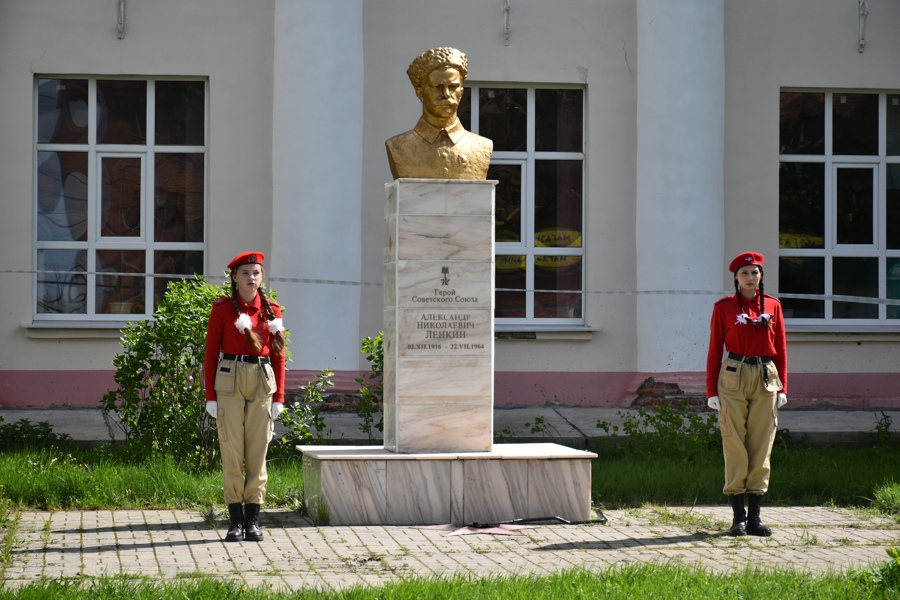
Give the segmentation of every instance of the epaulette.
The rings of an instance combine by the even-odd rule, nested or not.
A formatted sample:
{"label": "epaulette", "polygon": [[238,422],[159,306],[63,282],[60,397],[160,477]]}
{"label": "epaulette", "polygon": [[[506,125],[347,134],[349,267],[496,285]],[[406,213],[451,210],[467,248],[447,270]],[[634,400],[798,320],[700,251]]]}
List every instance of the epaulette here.
{"label": "epaulette", "polygon": [[734,299],[734,296],[728,296],[721,298],[714,303],[716,305]]}
{"label": "epaulette", "polygon": [[222,304],[224,302],[230,301],[231,299],[232,298],[225,296],[223,296],[214,301],[214,305]]}
{"label": "epaulette", "polygon": [[270,299],[268,299],[268,302],[271,307],[276,307],[280,309],[281,308],[280,304]]}

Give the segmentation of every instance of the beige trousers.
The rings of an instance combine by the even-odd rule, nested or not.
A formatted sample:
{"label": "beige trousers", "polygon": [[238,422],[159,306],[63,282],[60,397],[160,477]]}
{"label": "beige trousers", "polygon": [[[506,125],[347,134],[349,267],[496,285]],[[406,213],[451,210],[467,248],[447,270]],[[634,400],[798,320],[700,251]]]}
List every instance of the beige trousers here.
{"label": "beige trousers", "polygon": [[222,457],[224,495],[226,504],[243,503],[262,504],[265,498],[267,481],[266,454],[274,429],[270,408],[273,395],[276,387],[274,373],[270,364],[263,365],[222,360],[218,363],[215,383],[218,405],[217,427]]}
{"label": "beige trousers", "polygon": [[729,495],[746,493],[761,494],[767,492],[770,474],[770,457],[777,426],[777,392],[783,388],[776,368],[771,362],[752,365],[726,358],[721,367],[718,380],[718,393],[721,406],[718,417],[722,436],[725,467],[725,484],[722,492]]}

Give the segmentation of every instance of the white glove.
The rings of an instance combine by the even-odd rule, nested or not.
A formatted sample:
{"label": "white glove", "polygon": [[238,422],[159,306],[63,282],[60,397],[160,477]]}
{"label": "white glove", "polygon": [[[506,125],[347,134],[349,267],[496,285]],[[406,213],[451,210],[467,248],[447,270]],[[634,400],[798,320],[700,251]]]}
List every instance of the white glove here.
{"label": "white glove", "polygon": [[782,393],[778,393],[777,396],[777,407],[780,408],[785,404],[787,403],[787,398],[786,394]]}
{"label": "white glove", "polygon": [[283,402],[272,402],[270,412],[271,416],[273,420],[277,420],[279,416],[285,409]]}
{"label": "white glove", "polygon": [[208,414],[214,419],[216,419],[218,414],[217,405],[217,401],[207,401],[205,407]]}
{"label": "white glove", "polygon": [[713,409],[717,411],[721,408],[720,402],[718,396],[713,396],[707,400],[708,407]]}

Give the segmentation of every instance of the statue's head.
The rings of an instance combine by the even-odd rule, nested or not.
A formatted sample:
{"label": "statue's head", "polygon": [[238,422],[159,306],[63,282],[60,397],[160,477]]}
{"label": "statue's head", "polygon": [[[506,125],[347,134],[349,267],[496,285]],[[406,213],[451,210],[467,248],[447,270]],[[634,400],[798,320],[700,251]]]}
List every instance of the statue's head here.
{"label": "statue's head", "polygon": [[425,118],[437,122],[455,119],[457,109],[463,95],[463,85],[467,72],[467,57],[461,52],[452,48],[436,48],[427,51],[418,56],[408,68],[407,73],[416,91],[417,96],[423,104]]}
{"label": "statue's head", "polygon": [[442,47],[428,50],[419,55],[410,65],[407,71],[408,76],[414,88],[418,90],[424,78],[435,69],[439,67],[450,67],[457,70],[464,82],[467,75],[467,58],[465,54],[453,48]]}

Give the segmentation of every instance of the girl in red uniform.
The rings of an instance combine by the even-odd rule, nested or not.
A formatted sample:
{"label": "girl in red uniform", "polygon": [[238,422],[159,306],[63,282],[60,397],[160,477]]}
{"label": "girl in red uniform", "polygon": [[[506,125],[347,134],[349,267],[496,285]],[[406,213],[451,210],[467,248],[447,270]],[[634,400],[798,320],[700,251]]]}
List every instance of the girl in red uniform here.
{"label": "girl in red uniform", "polygon": [[[777,299],[764,293],[763,278],[764,255],[747,251],[734,258],[729,269],[734,275],[735,294],[721,299],[715,304],[712,316],[706,375],[708,406],[717,410],[722,437],[725,468],[725,485],[722,492],[730,496],[734,516],[729,535],[770,536],[772,531],[760,518],[761,497],[767,491],[770,472],[770,456],[777,426],[777,409],[787,402],[787,361],[785,332],[781,304]],[[743,505],[747,496],[748,510]]]}
{"label": "girl in red uniform", "polygon": [[208,324],[204,368],[207,412],[216,419],[222,457],[224,494],[230,517],[226,541],[262,541],[263,535],[258,524],[260,506],[265,498],[267,478],[266,453],[273,434],[275,420],[284,409],[285,339],[280,306],[268,298],[262,283],[264,254],[260,252],[245,252],[236,256],[229,264],[231,287],[231,297],[222,297],[214,302]]}

